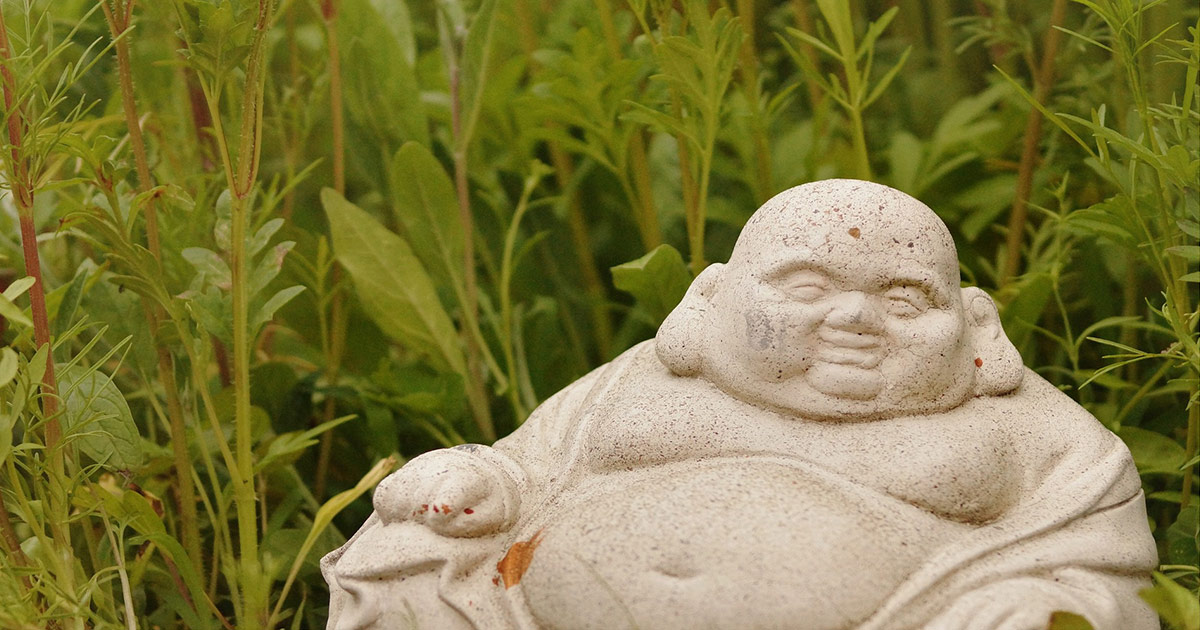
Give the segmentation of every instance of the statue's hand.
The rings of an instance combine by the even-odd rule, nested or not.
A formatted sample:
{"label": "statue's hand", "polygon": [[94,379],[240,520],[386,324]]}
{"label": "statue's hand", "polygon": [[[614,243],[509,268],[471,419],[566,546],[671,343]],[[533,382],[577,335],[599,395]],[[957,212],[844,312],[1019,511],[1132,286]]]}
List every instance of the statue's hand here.
{"label": "statue's hand", "polygon": [[1031,578],[1015,578],[995,583],[968,593],[959,598],[956,602],[922,629],[925,630],[1045,630],[1048,626],[1054,611],[1078,608],[1079,601],[1056,582]]}
{"label": "statue's hand", "polygon": [[464,452],[442,450],[428,453],[413,459],[378,485],[373,496],[374,507],[385,524],[409,521],[422,523],[438,534],[455,537],[476,537],[496,532],[509,527],[516,510],[512,503],[515,498],[503,471]]}

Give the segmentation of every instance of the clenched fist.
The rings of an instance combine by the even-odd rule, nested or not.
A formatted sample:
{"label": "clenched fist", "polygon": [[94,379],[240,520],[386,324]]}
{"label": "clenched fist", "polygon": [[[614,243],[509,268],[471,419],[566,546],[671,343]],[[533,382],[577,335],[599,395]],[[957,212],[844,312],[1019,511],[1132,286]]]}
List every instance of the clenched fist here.
{"label": "clenched fist", "polygon": [[438,534],[454,537],[476,537],[496,532],[511,526],[516,514],[518,497],[513,488],[513,483],[504,470],[486,458],[475,454],[487,448],[468,444],[464,447],[430,452],[413,459],[378,485],[373,496],[374,509],[385,524],[412,521],[424,524]]}

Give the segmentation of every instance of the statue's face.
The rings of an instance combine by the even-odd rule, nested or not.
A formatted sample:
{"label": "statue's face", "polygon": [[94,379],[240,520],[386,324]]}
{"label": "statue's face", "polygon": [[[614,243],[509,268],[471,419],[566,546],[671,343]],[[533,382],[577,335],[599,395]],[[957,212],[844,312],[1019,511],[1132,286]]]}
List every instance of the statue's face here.
{"label": "statue's face", "polygon": [[866,419],[943,410],[959,405],[971,395],[977,366],[967,336],[953,244],[939,220],[923,205],[919,214],[905,204],[920,203],[903,196],[862,213],[852,206],[790,209],[748,225],[711,298],[710,321],[718,331],[707,339],[703,373],[723,390],[745,400],[808,417],[830,419]]}

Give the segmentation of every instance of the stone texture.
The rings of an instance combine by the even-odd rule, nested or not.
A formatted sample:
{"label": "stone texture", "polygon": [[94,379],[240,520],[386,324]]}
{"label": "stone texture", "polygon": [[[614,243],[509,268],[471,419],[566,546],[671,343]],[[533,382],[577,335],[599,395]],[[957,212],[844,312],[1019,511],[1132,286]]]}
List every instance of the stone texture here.
{"label": "stone texture", "polygon": [[978,288],[960,288],[956,251],[946,227],[928,207],[899,191],[860,180],[828,180],[793,188],[768,201],[748,222],[728,263],[712,265],[699,276],[653,340],[637,346],[548,399],[517,432],[492,446],[470,445],[423,454],[383,481],[374,493],[375,514],[351,540],[321,563],[332,592],[328,628],[569,629],[1042,630],[1056,609],[1085,615],[1098,630],[1151,630],[1158,621],[1136,595],[1157,563],[1138,476],[1125,446],[1078,405],[1024,366],[1003,332],[993,301]]}

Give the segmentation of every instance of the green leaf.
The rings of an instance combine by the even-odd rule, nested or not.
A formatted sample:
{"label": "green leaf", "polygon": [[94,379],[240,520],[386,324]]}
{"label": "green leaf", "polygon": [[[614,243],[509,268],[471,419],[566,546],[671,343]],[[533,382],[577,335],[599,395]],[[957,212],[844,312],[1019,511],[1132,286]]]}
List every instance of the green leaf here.
{"label": "green leaf", "polygon": [[1016,296],[1010,301],[1003,305],[1000,313],[1004,331],[1015,346],[1021,350],[1032,334],[1033,327],[1039,319],[1051,297],[1053,289],[1053,279],[1050,274],[1039,272],[1027,274],[1019,279],[1015,284]]}
{"label": "green leaf", "polygon": [[306,557],[324,530],[332,521],[334,517],[360,496],[373,488],[397,466],[397,458],[389,457],[376,463],[368,473],[362,477],[354,487],[331,498],[316,511],[310,531],[301,545],[279,595],[276,606],[267,627],[275,627],[274,621],[279,615],[288,592]]}
{"label": "green leaf", "polygon": [[88,269],[81,268],[70,283],[62,288],[63,292],[57,301],[57,308],[49,315],[53,318],[52,334],[54,339],[61,340],[63,333],[70,329],[81,301],[90,274]]}
{"label": "green leaf", "polygon": [[247,242],[246,249],[246,256],[251,257],[257,254],[268,244],[270,239],[284,224],[284,219],[280,218],[276,218],[268,221],[263,224]]}
{"label": "green leaf", "polygon": [[[397,17],[404,11],[398,9],[381,11],[377,5],[405,5],[405,2],[381,2],[377,0],[340,0],[341,4],[337,25],[341,48],[344,96],[349,120],[388,152],[406,140],[414,140],[423,144],[429,144],[428,126],[414,65],[407,60],[412,56],[411,40],[403,38]],[[351,155],[355,150],[354,145],[348,145]],[[372,154],[376,148],[363,148]],[[376,153],[363,158],[375,158]]]}
{"label": "green leaf", "polygon": [[882,76],[878,82],[872,89],[870,95],[866,98],[861,107],[865,109],[880,97],[896,76],[899,71],[905,64],[912,50],[912,46],[908,46],[903,52],[899,60]]}
{"label": "green leaf", "polygon": [[6,346],[0,349],[0,388],[8,385],[15,377],[18,370],[19,362],[17,353],[11,348]]}
{"label": "green leaf", "polygon": [[1189,262],[1200,262],[1200,246],[1175,246],[1165,249],[1166,253],[1182,258]]}
{"label": "green leaf", "polygon": [[32,323],[29,316],[25,315],[22,309],[11,301],[7,296],[0,295],[0,317],[2,317],[10,322],[26,327],[32,327]]}
{"label": "green leaf", "polygon": [[416,45],[410,13],[406,2],[397,2],[393,0],[369,0],[372,8],[378,13],[382,24],[386,25],[405,62],[410,66],[416,66]]}
{"label": "green leaf", "polygon": [[182,257],[195,268],[200,278],[200,282],[208,283],[227,290],[232,284],[231,270],[226,262],[215,252],[204,248],[192,247],[183,249],[181,253]]}
{"label": "green leaf", "polygon": [[1051,614],[1046,630],[1094,630],[1092,624],[1085,618],[1077,614],[1065,611],[1056,611]]}
{"label": "green leaf", "polygon": [[[785,30],[793,36],[821,51],[833,58],[840,61],[842,60],[841,55],[821,40],[814,36],[794,28],[789,27]],[[794,55],[798,57],[803,56],[807,59],[805,55]]]}
{"label": "green leaf", "polygon": [[847,60],[852,60],[855,54],[853,21],[852,14],[848,0],[817,0],[818,7],[825,20],[828,24],[843,58]]}
{"label": "green leaf", "polygon": [[115,470],[137,470],[142,465],[143,455],[139,433],[125,398],[109,377],[96,369],[74,365],[62,370],[57,379],[64,403],[63,426],[64,432],[75,435],[71,443],[95,461]]}
{"label": "green leaf", "polygon": [[50,344],[47,343],[40,346],[28,363],[27,372],[30,384],[40,384],[43,380],[46,373]]}
{"label": "green leaf", "polygon": [[23,294],[37,281],[33,276],[26,276],[12,282],[3,292],[3,297],[11,301]]}
{"label": "green leaf", "polygon": [[251,336],[257,333],[260,327],[271,320],[278,309],[286,304],[297,295],[304,291],[306,287],[297,285],[280,290],[265,302],[255,313],[250,322],[250,328]]}
{"label": "green leaf", "polygon": [[274,438],[267,447],[266,453],[256,461],[254,469],[256,475],[266,471],[277,462],[290,463],[296,459],[302,451],[318,442],[318,438],[321,434],[355,418],[355,415],[348,415],[321,424],[308,430],[285,433]]}
{"label": "green leaf", "polygon": [[[212,628],[214,620],[208,607],[204,605],[208,598],[202,582],[192,561],[176,538],[168,533],[161,519],[146,498],[134,491],[126,491],[121,496],[119,501],[104,500],[110,512],[147,540],[157,545],[162,553],[174,563],[195,604],[197,614],[188,622],[195,623],[200,628]],[[102,490],[96,491],[109,494]]]}
{"label": "green leaf", "polygon": [[414,252],[439,285],[462,287],[464,238],[457,197],[451,180],[442,165],[424,145],[408,141],[397,151],[392,161],[390,171],[393,195],[393,211],[401,224]]}
{"label": "green leaf", "polygon": [[[9,409],[0,408],[0,466],[4,463],[13,448],[13,430],[18,414],[17,408],[24,402],[22,401]],[[0,351],[0,388],[5,388],[16,376],[19,362],[17,353],[9,347],[2,347]]]}
{"label": "green leaf", "polygon": [[1167,561],[1173,564],[1195,566],[1200,565],[1200,506],[1192,504],[1186,509],[1181,511],[1177,519],[1167,530]]}
{"label": "green leaf", "polygon": [[1200,600],[1186,588],[1160,573],[1156,572],[1152,575],[1156,586],[1139,591],[1139,596],[1145,601],[1175,630],[1200,630]]}
{"label": "green leaf", "polygon": [[486,82],[491,73],[491,56],[494,48],[496,25],[500,20],[496,18],[496,9],[501,0],[483,0],[472,18],[462,45],[462,56],[461,60],[462,74],[461,78],[462,110],[467,113],[463,125],[463,134],[457,141],[468,141],[472,136],[483,105]]}
{"label": "green leaf", "polygon": [[617,288],[633,295],[639,304],[645,308],[656,324],[660,323],[682,299],[692,279],[680,253],[670,245],[663,244],[638,259],[612,267],[613,281]]}
{"label": "green leaf", "polygon": [[440,302],[431,279],[406,242],[380,224],[370,215],[331,189],[321,191],[321,200],[329,218],[335,254],[354,282],[359,300],[366,312],[385,334],[397,342],[415,351],[428,353],[436,364],[462,374],[466,373],[465,360],[454,324]]}
{"label": "green leaf", "polygon": [[1140,475],[1159,474],[1178,476],[1183,474],[1179,469],[1180,463],[1184,461],[1184,448],[1174,440],[1162,434],[1132,426],[1123,426],[1118,434],[1130,449]]}
{"label": "green leaf", "polygon": [[899,11],[899,6],[894,6],[876,20],[869,24],[867,30],[858,46],[856,61],[861,59],[865,55],[874,47],[875,43],[878,38],[892,21]]}

